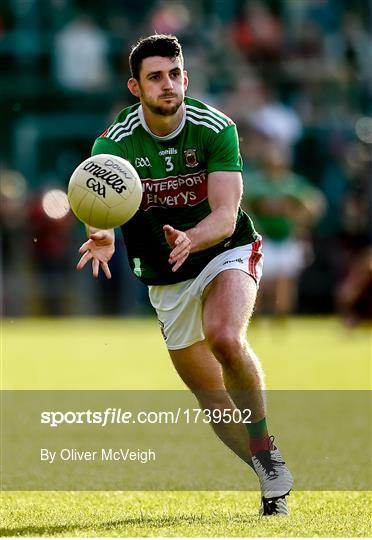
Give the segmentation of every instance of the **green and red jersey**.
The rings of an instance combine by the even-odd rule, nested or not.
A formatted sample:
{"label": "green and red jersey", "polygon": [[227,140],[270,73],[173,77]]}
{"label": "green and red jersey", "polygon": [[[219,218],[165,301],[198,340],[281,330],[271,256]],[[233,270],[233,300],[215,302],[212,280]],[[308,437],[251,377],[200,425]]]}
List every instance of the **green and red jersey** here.
{"label": "green and red jersey", "polygon": [[[128,254],[130,266],[137,277],[147,285],[171,284],[196,277],[211,259],[227,249],[253,242],[257,237],[252,222],[245,212],[239,209],[235,231],[231,237],[210,248],[190,255],[177,272],[172,272],[172,268],[168,261],[170,250],[164,236],[163,225],[168,224],[179,230],[186,230],[195,226],[211,212],[208,201],[208,174],[217,171],[242,171],[242,162],[240,156],[236,126],[227,116],[200,101],[185,97],[185,114],[179,127],[168,136],[159,137],[151,133],[146,123],[140,103],[122,110],[113,123],[94,143],[92,154],[113,154],[128,160],[135,168],[142,182],[143,192],[141,207],[132,219],[121,227]],[[226,191],[230,188],[226,180]]]}

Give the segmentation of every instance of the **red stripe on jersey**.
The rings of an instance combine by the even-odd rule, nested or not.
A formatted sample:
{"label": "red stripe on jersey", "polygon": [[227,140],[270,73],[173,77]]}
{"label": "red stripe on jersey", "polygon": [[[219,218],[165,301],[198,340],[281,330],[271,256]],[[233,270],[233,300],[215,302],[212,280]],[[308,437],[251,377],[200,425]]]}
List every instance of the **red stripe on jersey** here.
{"label": "red stripe on jersey", "polygon": [[105,137],[109,130],[109,128],[108,128],[97,138],[100,138]]}

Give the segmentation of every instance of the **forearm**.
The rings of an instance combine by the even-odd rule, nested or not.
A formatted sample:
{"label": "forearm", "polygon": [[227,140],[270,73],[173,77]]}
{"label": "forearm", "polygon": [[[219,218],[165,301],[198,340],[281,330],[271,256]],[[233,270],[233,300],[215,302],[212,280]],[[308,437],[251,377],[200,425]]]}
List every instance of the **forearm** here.
{"label": "forearm", "polygon": [[191,242],[190,251],[191,253],[201,251],[213,246],[221,242],[232,235],[235,229],[237,213],[228,208],[222,206],[215,209],[205,218],[194,227],[185,231]]}

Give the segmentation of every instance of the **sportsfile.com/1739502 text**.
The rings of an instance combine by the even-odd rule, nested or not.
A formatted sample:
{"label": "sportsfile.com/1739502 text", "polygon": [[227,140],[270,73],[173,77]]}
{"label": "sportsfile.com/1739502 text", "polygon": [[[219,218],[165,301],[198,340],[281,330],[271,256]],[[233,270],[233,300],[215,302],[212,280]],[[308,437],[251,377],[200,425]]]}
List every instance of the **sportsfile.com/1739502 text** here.
{"label": "sportsfile.com/1739502 text", "polygon": [[79,411],[45,411],[41,412],[40,422],[53,428],[61,425],[78,424],[88,424],[97,425],[103,427],[114,424],[176,424],[181,423],[192,424],[203,423],[207,424],[212,423],[251,423],[251,409],[246,409],[242,410],[236,409],[213,409],[187,408],[183,409],[180,407],[174,410],[164,411],[130,411],[119,408],[107,408],[102,411],[91,410]]}

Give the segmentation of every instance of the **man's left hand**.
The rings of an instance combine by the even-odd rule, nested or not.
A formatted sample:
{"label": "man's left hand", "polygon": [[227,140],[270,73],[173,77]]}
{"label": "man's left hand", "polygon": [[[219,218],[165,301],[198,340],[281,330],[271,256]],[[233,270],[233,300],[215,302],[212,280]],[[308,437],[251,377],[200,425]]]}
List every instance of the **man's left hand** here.
{"label": "man's left hand", "polygon": [[169,256],[168,262],[173,265],[172,270],[174,273],[182,265],[189,255],[191,247],[191,241],[186,232],[178,230],[169,225],[164,225],[163,229],[167,242],[171,248],[173,248]]}

